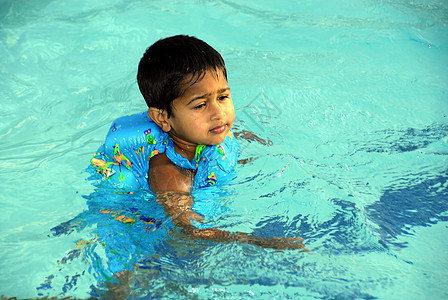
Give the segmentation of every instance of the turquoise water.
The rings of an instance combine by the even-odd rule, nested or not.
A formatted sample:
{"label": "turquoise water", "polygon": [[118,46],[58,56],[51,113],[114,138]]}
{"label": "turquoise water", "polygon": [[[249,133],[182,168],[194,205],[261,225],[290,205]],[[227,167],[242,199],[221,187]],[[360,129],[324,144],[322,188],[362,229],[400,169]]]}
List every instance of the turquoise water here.
{"label": "turquoise water", "polygon": [[[86,298],[105,294],[104,278],[114,269],[106,251],[114,251],[136,265],[130,298],[373,299],[443,299],[448,297],[447,223],[448,219],[448,3],[444,1],[193,1],[1,1],[0,5],[0,89],[2,93],[0,128],[1,203],[0,234],[0,293],[7,297],[32,298],[48,296]],[[242,140],[243,158],[258,158],[250,164],[238,166],[238,176],[233,185],[195,195],[197,200],[213,199],[217,209],[225,207],[225,212],[208,221],[232,231],[242,231],[264,236],[301,236],[312,253],[262,249],[247,245],[185,241],[166,232],[170,224],[148,193],[120,194],[97,186],[84,171],[92,155],[102,141],[114,118],[146,109],[135,80],[137,64],[145,49],[157,39],[180,33],[198,36],[220,51],[226,62],[237,115],[236,129],[246,129],[272,141],[270,146]],[[133,216],[140,214],[153,221],[139,227],[122,224],[103,209]]]}

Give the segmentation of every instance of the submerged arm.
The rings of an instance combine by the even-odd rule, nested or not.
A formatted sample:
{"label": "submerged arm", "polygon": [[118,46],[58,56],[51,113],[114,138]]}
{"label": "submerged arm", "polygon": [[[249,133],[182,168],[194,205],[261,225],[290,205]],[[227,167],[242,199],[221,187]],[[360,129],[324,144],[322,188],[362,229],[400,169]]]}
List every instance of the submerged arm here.
{"label": "submerged arm", "polygon": [[300,242],[304,240],[300,238],[265,238],[253,236],[243,233],[234,233],[222,230],[218,228],[200,229],[191,224],[193,220],[202,222],[202,216],[194,212],[192,208],[194,201],[190,192],[194,178],[194,171],[182,169],[173,164],[163,153],[151,158],[150,164],[149,179],[149,183],[152,189],[156,193],[158,203],[164,207],[166,215],[172,219],[173,224],[179,228],[190,238],[223,242],[239,242],[257,245],[262,247],[280,249],[303,249],[304,245]]}
{"label": "submerged arm", "polygon": [[174,225],[181,229],[184,234],[191,238],[205,240],[211,240],[219,242],[238,242],[256,245],[267,248],[284,249],[303,249],[302,238],[266,238],[254,236],[244,233],[234,233],[217,228],[199,229],[192,224],[192,220],[201,222],[203,217],[196,213],[191,209],[194,202],[191,194],[175,192],[158,192],[156,194],[158,198],[158,202],[162,204],[168,217],[171,217]]}
{"label": "submerged arm", "polygon": [[265,140],[261,138],[255,134],[249,131],[243,130],[239,131],[235,131],[233,135],[237,138],[242,138],[250,142],[254,141],[259,143],[263,145],[271,145],[274,143],[270,140]]}
{"label": "submerged arm", "polygon": [[[255,134],[249,131],[243,130],[239,131],[235,131],[234,134],[235,137],[244,139],[250,143],[252,142],[256,142],[262,145],[268,146],[272,146],[273,142],[269,139],[266,140],[261,138]],[[242,159],[238,160],[238,164],[247,164],[257,159],[258,158],[251,157],[250,158]]]}

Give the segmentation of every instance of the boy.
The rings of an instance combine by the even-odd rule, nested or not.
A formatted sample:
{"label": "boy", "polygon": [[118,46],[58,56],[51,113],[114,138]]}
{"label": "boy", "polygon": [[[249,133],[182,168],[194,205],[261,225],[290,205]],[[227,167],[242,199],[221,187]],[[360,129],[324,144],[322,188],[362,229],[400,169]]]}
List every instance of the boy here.
{"label": "boy", "polygon": [[194,37],[179,35],[157,41],[149,47],[139,63],[137,79],[140,90],[149,108],[147,113],[120,118],[113,123],[104,146],[96,154],[92,162],[96,170],[118,186],[151,188],[164,208],[166,215],[190,238],[230,242],[237,241],[277,249],[303,249],[302,238],[261,238],[242,233],[232,233],[215,228],[200,228],[193,225],[194,221],[201,223],[203,217],[192,209],[194,200],[190,193],[192,188],[199,188],[229,181],[235,176],[234,169],[236,165],[240,149],[231,132],[235,117],[233,104],[228,84],[225,64],[220,54],[206,43]]}

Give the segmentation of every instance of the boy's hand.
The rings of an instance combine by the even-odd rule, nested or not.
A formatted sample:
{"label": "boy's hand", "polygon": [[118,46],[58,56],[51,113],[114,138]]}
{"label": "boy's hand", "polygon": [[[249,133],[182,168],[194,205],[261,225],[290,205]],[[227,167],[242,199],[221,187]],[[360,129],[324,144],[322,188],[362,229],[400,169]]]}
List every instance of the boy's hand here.
{"label": "boy's hand", "polygon": [[257,245],[265,248],[282,249],[304,249],[303,251],[309,251],[303,248],[306,246],[302,243],[303,239],[299,237],[295,238],[289,237],[284,237],[266,238],[254,236],[242,233],[237,233],[235,240],[239,242],[247,243]]}
{"label": "boy's hand", "polygon": [[273,238],[272,241],[273,243],[272,248],[279,249],[304,249],[305,245],[301,242],[303,242],[303,238],[298,237],[296,238],[286,237],[284,238],[280,237],[276,237],[278,238]]}

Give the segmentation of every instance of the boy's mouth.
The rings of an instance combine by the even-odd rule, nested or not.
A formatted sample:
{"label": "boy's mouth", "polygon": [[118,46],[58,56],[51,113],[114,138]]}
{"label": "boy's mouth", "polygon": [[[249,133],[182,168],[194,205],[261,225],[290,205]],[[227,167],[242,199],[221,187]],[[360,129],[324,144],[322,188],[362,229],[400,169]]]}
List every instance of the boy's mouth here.
{"label": "boy's mouth", "polygon": [[222,124],[224,125],[220,125],[210,130],[211,133],[215,134],[219,134],[225,131],[225,130],[227,126],[227,124]]}

